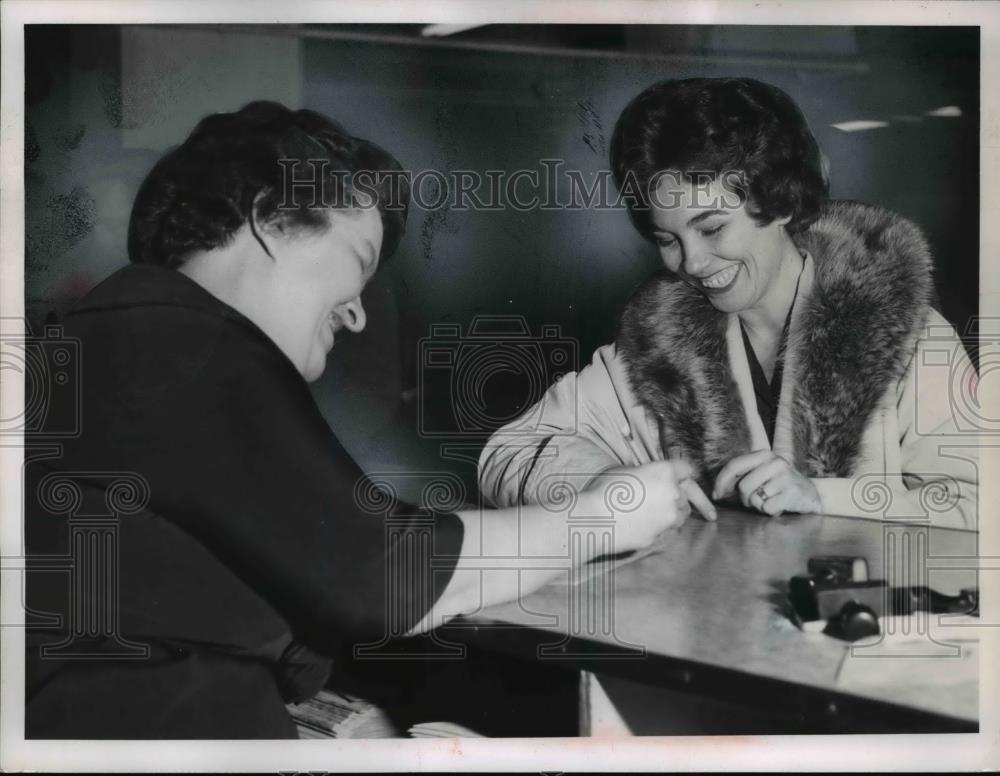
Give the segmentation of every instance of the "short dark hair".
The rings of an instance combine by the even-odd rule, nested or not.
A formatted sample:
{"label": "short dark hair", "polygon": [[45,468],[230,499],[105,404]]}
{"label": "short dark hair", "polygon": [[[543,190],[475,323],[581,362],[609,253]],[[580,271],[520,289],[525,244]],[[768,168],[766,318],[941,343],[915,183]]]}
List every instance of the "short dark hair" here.
{"label": "short dark hair", "polygon": [[[235,112],[213,114],[201,120],[187,139],[160,159],[142,183],[133,204],[128,233],[128,251],[131,262],[156,264],[175,268],[181,266],[194,251],[223,247],[254,215],[263,223],[279,223],[284,228],[316,231],[328,228],[327,206],[343,207],[359,203],[349,184],[360,174],[368,176],[364,192],[373,196],[383,223],[382,260],[393,254],[403,235],[410,189],[395,158],[374,143],[351,136],[339,123],[313,110],[292,110],[276,102],[256,101]],[[329,182],[347,181],[347,188],[319,198],[306,187],[286,187],[287,168],[299,162],[293,177],[302,180],[321,168]]]}
{"label": "short dark hair", "polygon": [[786,93],[771,85],[750,78],[695,78],[662,81],[644,90],[628,104],[617,121],[611,144],[611,166],[618,186],[625,192],[628,177],[642,206],[629,206],[629,215],[639,232],[651,239],[652,231],[649,206],[649,184],[661,172],[672,169],[683,174],[706,172],[715,175],[728,171],[739,171],[741,197],[756,220],[763,224],[785,216],[791,219],[786,228],[793,233],[807,228],[819,215],[820,206],[828,193],[819,147],[801,111]]}

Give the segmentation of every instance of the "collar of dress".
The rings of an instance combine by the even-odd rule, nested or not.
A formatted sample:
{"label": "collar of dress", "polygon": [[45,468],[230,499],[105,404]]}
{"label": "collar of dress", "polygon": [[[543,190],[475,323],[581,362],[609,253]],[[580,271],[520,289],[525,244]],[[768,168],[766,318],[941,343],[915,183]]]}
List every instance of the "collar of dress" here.
{"label": "collar of dress", "polygon": [[[883,395],[897,384],[912,357],[913,345],[925,321],[932,294],[932,259],[925,239],[916,225],[884,209],[847,201],[828,201],[819,219],[795,241],[807,255],[791,317],[773,449],[810,477],[843,477],[851,474],[861,446],[862,435]],[[631,297],[622,315],[616,344],[636,399],[656,418],[664,445],[674,445],[698,470],[703,485],[713,480],[723,465],[735,455],[770,447],[756,408],[748,363],[737,316],[718,312],[699,291],[670,275],[662,272],[645,282]]]}

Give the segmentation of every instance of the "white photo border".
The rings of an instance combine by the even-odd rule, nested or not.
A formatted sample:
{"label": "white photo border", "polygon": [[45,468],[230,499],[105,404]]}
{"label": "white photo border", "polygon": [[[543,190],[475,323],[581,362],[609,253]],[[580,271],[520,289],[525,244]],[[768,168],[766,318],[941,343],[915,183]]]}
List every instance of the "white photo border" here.
{"label": "white photo border", "polygon": [[[0,629],[0,768],[4,771],[234,771],[565,771],[866,770],[979,770],[1000,768],[1000,666],[986,658],[980,666],[980,734],[924,735],[641,737],[626,739],[517,739],[226,741],[24,741],[24,629],[10,625]],[[973,26],[981,27],[981,171],[980,316],[1000,314],[1000,219],[985,217],[1000,210],[1000,2],[912,2],[908,0],[876,0],[816,3],[809,0],[742,2],[738,0],[619,0],[612,4],[592,0],[552,3],[530,0],[507,0],[501,5],[450,0],[357,2],[335,5],[322,0],[173,2],[109,0],[7,0],[0,5],[2,28],[0,209],[0,318],[24,319],[24,24],[38,23],[122,24],[135,23],[445,23],[449,24],[526,23]],[[21,450],[15,437],[0,446],[0,559],[19,555],[21,544]],[[984,476],[980,484],[980,550],[1000,567],[999,481]],[[24,406],[23,386],[7,378],[0,389],[0,417],[13,417]],[[23,613],[17,584],[0,586],[0,621],[13,624]],[[997,622],[1000,574],[986,574],[982,594],[985,608]],[[982,628],[980,655],[1000,655],[1000,628]],[[1000,472],[1000,452],[983,447],[980,460],[981,470]],[[1000,407],[996,379],[982,382],[993,392],[979,398],[995,410]]]}

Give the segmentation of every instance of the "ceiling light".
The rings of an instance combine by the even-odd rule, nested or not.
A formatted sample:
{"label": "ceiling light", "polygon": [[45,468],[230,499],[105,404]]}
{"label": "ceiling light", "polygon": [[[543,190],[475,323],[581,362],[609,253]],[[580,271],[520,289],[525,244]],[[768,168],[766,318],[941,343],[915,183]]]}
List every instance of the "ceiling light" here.
{"label": "ceiling light", "polygon": [[939,117],[961,117],[963,114],[960,108],[952,105],[953,106],[946,106],[930,111],[925,115]]}
{"label": "ceiling light", "polygon": [[443,37],[456,34],[479,27],[484,26],[480,24],[433,24],[422,27],[421,34],[422,37]]}
{"label": "ceiling light", "polygon": [[888,122],[871,120],[856,120],[833,124],[830,126],[845,132],[850,132],[881,128],[889,126]]}

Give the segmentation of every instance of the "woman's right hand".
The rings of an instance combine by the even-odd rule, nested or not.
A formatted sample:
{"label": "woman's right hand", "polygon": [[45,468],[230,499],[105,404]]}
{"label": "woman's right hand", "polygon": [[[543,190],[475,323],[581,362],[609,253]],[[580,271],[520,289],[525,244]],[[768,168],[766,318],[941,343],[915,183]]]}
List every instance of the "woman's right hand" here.
{"label": "woman's right hand", "polygon": [[707,520],[716,520],[715,508],[694,480],[691,466],[683,461],[657,461],[633,467],[616,467],[602,472],[589,484],[584,492],[585,506],[596,515],[614,514],[615,520],[615,553],[644,548],[650,544],[665,530],[681,525],[691,513],[692,504]]}
{"label": "woman's right hand", "polygon": [[[690,513],[692,503],[709,519],[714,519],[714,508],[694,482],[691,467],[682,461],[657,461],[638,466],[613,468],[600,473],[581,491],[576,491],[571,480],[565,482],[567,490],[558,492],[561,498],[542,504],[530,504],[498,510],[470,510],[457,512],[465,528],[462,550],[449,583],[430,611],[410,633],[425,632],[454,616],[525,596],[556,576],[561,570],[555,566],[528,574],[510,574],[500,569],[495,573],[484,569],[483,558],[487,556],[512,558],[529,557],[533,559],[525,568],[535,569],[534,559],[540,556],[573,558],[574,562],[583,563],[593,559],[596,553],[621,553],[646,548],[666,529],[681,525]],[[605,547],[602,542],[583,542],[585,557],[578,557],[573,550],[569,528],[577,517],[613,518],[613,546]]]}

